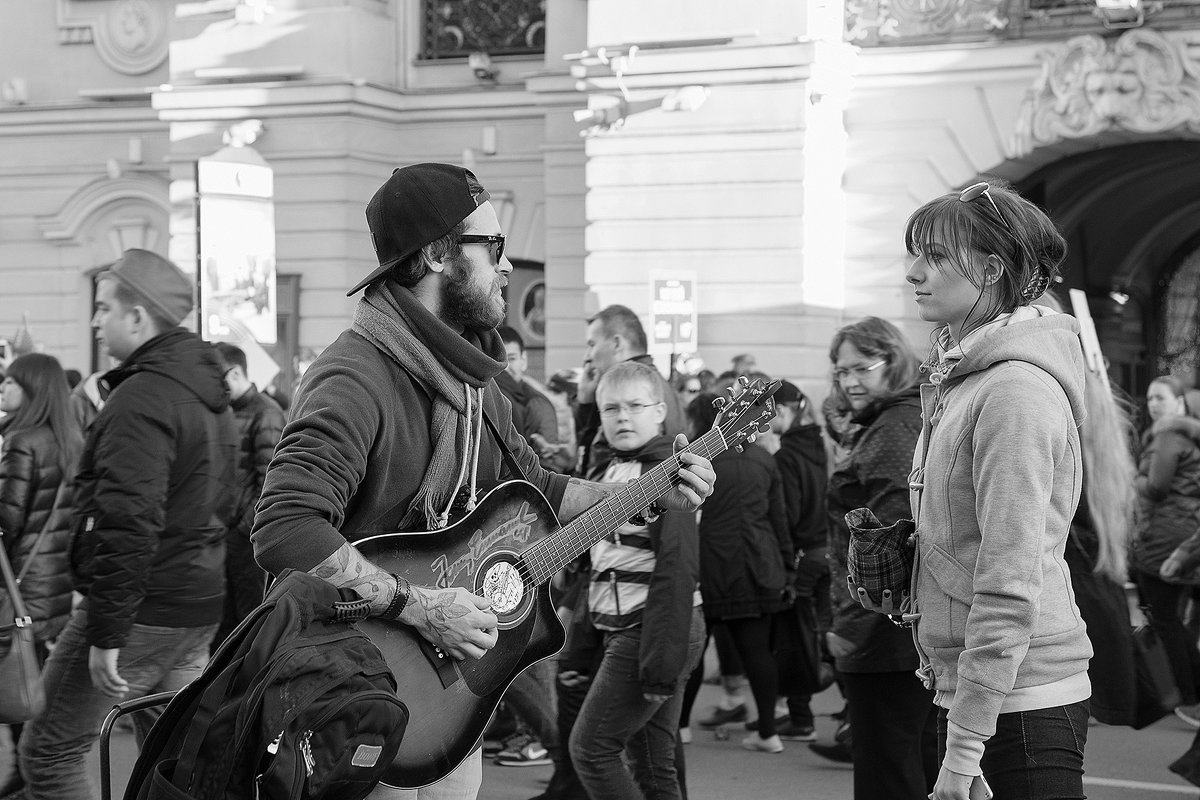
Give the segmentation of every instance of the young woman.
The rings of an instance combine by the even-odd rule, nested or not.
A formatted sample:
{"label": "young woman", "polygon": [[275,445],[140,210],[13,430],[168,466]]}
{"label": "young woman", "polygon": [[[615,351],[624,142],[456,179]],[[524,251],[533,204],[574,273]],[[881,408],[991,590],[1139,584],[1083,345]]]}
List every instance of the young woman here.
{"label": "young woman", "polygon": [[923,675],[938,704],[941,765],[933,796],[937,800],[965,800],[982,773],[1001,799],[1083,798],[1082,780],[1090,691],[1087,669],[1092,649],[1073,599],[1063,550],[1083,484],[1078,427],[1084,416],[1084,365],[1076,322],[1070,317],[1030,303],[1045,291],[1065,258],[1066,242],[1045,213],[1005,186],[981,183],[927,202],[908,219],[904,243],[914,259],[907,272],[921,319],[938,324],[927,364],[931,385],[922,388],[923,442],[917,447],[913,480],[919,554],[909,619],[914,622]]}
{"label": "young woman", "polygon": [[[878,317],[868,317],[838,330],[829,348],[834,380],[833,394],[850,409],[855,433],[846,443],[849,449],[845,459],[835,467],[828,485],[827,500],[834,547],[833,586],[844,586],[849,533],[844,515],[857,508],[868,507],[885,526],[909,517],[909,478],[912,456],[921,428],[919,360],[897,327]],[[936,721],[932,693],[913,675],[919,664],[910,633],[877,614],[869,613],[838,591],[832,628],[825,638],[842,679],[848,707],[854,770],[854,800],[925,800],[937,775]]]}
{"label": "young woman", "polygon": [[1193,536],[1200,527],[1200,443],[1186,417],[1185,386],[1174,376],[1162,376],[1152,381],[1147,390],[1147,407],[1153,426],[1145,432],[1135,487],[1138,498],[1135,537],[1131,553],[1141,600],[1149,607],[1154,627],[1164,641],[1184,704],[1175,713],[1193,725],[1200,725],[1200,656],[1194,639],[1188,636],[1179,612],[1181,601],[1190,589],[1193,573],[1182,568],[1194,559],[1187,558]]}
{"label": "young woman", "polygon": [[[69,391],[66,377],[57,359],[37,353],[19,356],[10,365],[0,387],[0,409],[5,415],[0,424],[0,522],[5,550],[17,574],[29,565],[20,587],[34,625],[39,657],[43,662],[47,654],[46,643],[56,637],[65,624],[71,608],[71,586],[66,557],[70,517],[69,496],[53,506],[61,486],[73,478],[83,439],[69,409]],[[0,792],[7,793],[18,789],[22,782],[15,770]],[[12,726],[14,745],[19,738],[21,726]],[[49,522],[45,537],[37,541]]]}

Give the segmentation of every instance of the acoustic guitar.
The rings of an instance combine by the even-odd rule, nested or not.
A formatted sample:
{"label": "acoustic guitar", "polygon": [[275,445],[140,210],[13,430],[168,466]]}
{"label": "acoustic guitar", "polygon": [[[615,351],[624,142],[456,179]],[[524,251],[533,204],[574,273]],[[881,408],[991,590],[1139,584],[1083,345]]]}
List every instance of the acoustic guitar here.
{"label": "acoustic guitar", "polygon": [[[416,788],[433,783],[450,773],[475,749],[492,714],[508,686],[523,669],[556,653],[564,645],[565,633],[551,602],[548,586],[554,574],[673,488],[680,463],[673,455],[561,527],[543,494],[524,480],[503,483],[485,495],[475,509],[457,523],[439,531],[380,534],[356,542],[356,546],[372,563],[422,586],[462,587],[489,600],[498,620],[498,643],[479,660],[458,661],[431,644],[411,628],[370,618],[358,624],[380,649],[396,677],[399,698],[408,706],[410,717],[401,748],[382,782],[396,788]],[[734,398],[719,398],[720,411],[713,429],[688,445],[686,450],[710,458],[765,433],[775,413],[772,397],[780,381],[748,383],[742,378],[742,391]]]}

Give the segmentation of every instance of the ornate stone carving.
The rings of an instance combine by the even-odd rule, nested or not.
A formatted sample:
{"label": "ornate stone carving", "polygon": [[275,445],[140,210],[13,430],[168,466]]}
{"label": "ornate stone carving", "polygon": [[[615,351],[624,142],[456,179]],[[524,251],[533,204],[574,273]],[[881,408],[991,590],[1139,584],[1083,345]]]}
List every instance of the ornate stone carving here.
{"label": "ornate stone carving", "polygon": [[1194,44],[1183,37],[1170,39],[1151,29],[1142,28],[1129,30],[1115,40],[1093,35],[1078,36],[1038,54],[1043,68],[1022,104],[1013,141],[1013,155],[1024,155],[1036,148],[1065,139],[1089,137],[1111,129],[1153,134],[1182,129],[1200,132],[1200,42]]}
{"label": "ornate stone carving", "polygon": [[989,38],[1008,28],[1010,0],[847,0],[845,8],[845,41],[862,46],[930,41],[952,37],[957,40]]}
{"label": "ornate stone carving", "polygon": [[136,75],[143,74],[160,66],[167,57],[169,42],[167,34],[168,17],[173,5],[155,0],[111,0],[107,3],[96,0],[58,0],[57,15],[60,44],[94,44],[102,60],[114,70],[123,74]]}

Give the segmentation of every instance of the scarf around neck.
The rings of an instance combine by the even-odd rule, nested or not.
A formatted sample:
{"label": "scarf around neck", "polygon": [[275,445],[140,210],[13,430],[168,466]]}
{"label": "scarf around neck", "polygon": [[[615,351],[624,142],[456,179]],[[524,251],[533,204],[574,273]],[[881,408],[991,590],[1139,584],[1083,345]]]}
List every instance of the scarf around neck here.
{"label": "scarf around neck", "polygon": [[483,398],[486,384],[506,366],[504,347],[495,329],[467,329],[461,336],[435,316],[409,290],[382,282],[369,286],[355,309],[352,329],[394,360],[432,395],[431,441],[433,453],[420,488],[400,522],[401,530],[423,525],[430,529],[445,528],[453,500],[465,481],[469,481],[468,511],[473,508],[482,429]]}

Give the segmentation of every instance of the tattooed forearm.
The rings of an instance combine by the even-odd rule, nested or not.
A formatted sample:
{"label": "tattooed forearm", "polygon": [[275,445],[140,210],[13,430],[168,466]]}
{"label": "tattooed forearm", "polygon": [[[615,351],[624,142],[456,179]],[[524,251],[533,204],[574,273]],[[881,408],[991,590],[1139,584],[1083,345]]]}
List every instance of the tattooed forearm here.
{"label": "tattooed forearm", "polygon": [[452,591],[427,591],[419,592],[417,596],[431,628],[436,631],[443,634],[450,628],[450,621],[466,615],[473,610],[465,605],[455,602],[456,594]]}
{"label": "tattooed forearm", "polygon": [[370,602],[372,610],[377,613],[384,611],[391,602],[395,591],[395,582],[389,573],[373,564],[351,545],[347,542],[326,559],[315,566],[309,573],[340,588],[349,588]]}

